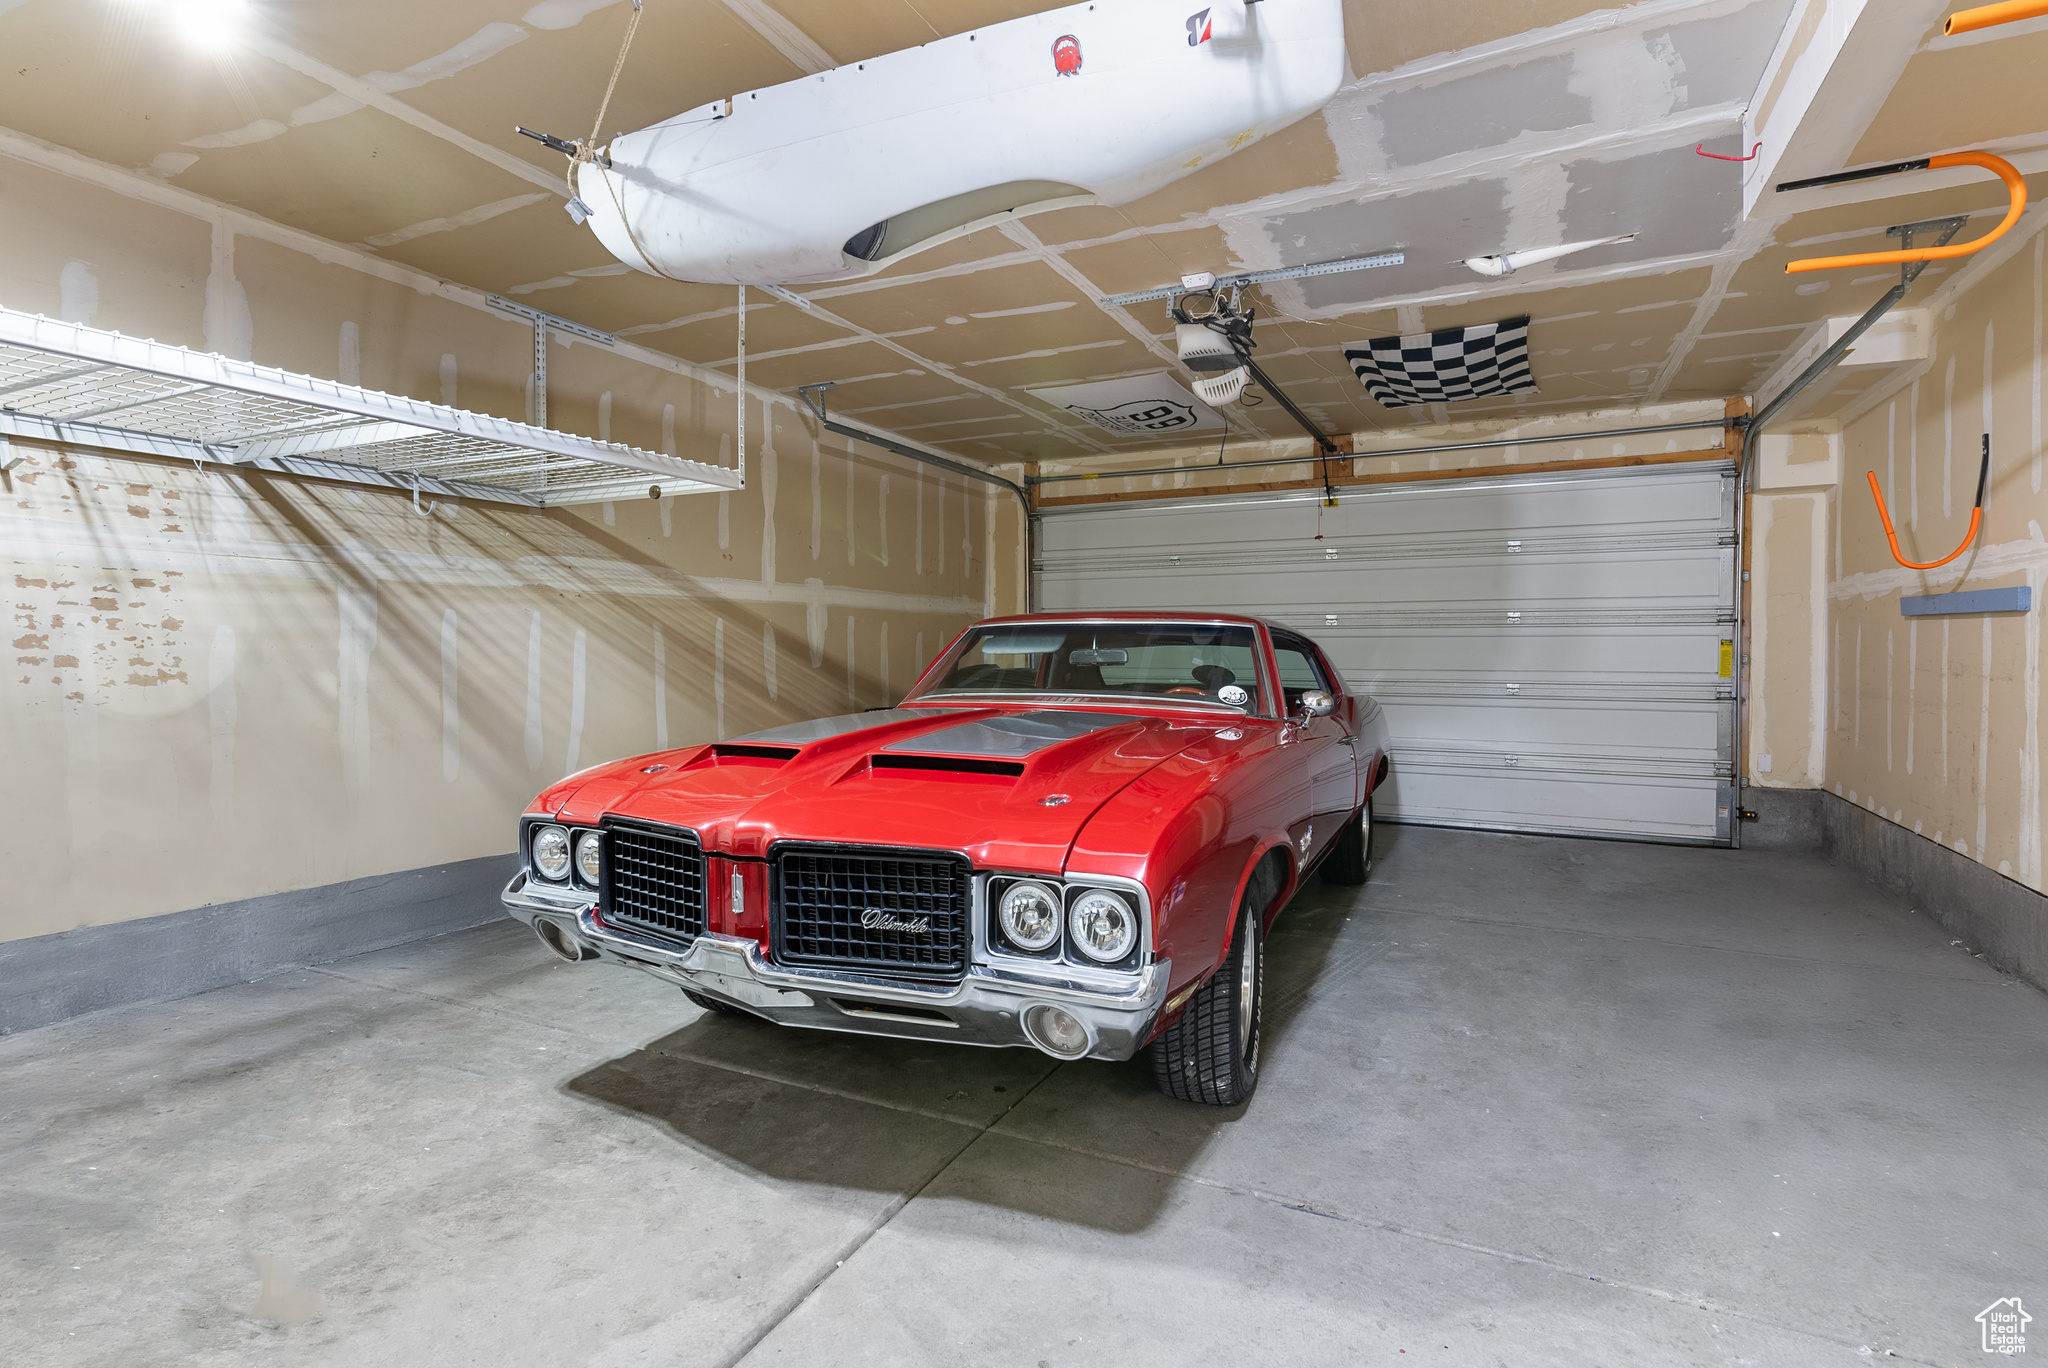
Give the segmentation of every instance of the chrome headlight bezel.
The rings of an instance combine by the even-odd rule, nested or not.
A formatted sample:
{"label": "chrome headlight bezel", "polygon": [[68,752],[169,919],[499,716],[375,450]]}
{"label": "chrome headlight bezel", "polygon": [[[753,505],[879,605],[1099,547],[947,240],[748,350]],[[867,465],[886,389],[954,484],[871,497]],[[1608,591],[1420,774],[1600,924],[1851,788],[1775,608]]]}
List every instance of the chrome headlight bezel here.
{"label": "chrome headlight bezel", "polygon": [[[531,867],[537,876],[550,883],[566,883],[573,862],[571,837],[567,828],[555,823],[537,824],[531,831],[528,840],[528,856]],[[543,853],[544,842],[548,853]]]}
{"label": "chrome headlight bezel", "polygon": [[[1126,898],[1115,890],[1097,887],[1085,889],[1074,899],[1067,918],[1068,940],[1086,960],[1105,966],[1118,964],[1128,959],[1139,943],[1140,929],[1137,912]],[[1101,930],[1098,917],[1107,915],[1119,928],[1107,951],[1099,948],[1089,932]]]}
{"label": "chrome headlight bezel", "polygon": [[592,889],[601,887],[603,868],[603,839],[600,831],[587,829],[575,833],[573,840],[573,854],[572,867],[580,883]]}
{"label": "chrome headlight bezel", "polygon": [[[1056,949],[1063,933],[1063,899],[1057,888],[1036,880],[1018,880],[1004,888],[998,901],[997,924],[1004,939],[1017,949],[1032,954],[1044,954]],[[1013,917],[1013,902],[1018,904],[1035,898],[1041,900],[1047,913],[1041,935],[1026,934]]]}
{"label": "chrome headlight bezel", "polygon": [[[1151,922],[1152,897],[1143,884],[1125,877],[1078,872],[1068,875],[1037,872],[990,870],[976,875],[974,950],[975,962],[989,962],[1023,973],[1056,968],[1081,980],[1107,984],[1141,972],[1154,957],[1154,928]],[[1106,888],[1133,910],[1137,928],[1136,941],[1120,960],[1104,962],[1082,952],[1074,943],[1070,916],[1077,901]],[[1000,916],[1003,897],[1019,883],[1038,884],[1058,898],[1060,935],[1042,952],[1019,948],[1006,933]]]}

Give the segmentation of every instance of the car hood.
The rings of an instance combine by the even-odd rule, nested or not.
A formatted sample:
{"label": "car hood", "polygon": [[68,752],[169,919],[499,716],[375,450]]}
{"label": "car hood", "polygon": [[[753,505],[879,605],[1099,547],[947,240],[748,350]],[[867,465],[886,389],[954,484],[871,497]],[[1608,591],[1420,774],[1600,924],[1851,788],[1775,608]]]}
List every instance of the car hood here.
{"label": "car hood", "polygon": [[590,824],[608,816],[695,828],[709,850],[759,858],[782,840],[963,850],[977,866],[1052,873],[1060,871],[1080,828],[1111,797],[1163,761],[1242,719],[1191,714],[1185,718],[1080,709],[970,707],[898,709],[816,720],[682,751],[642,757],[590,772],[544,796],[541,803],[562,820]]}

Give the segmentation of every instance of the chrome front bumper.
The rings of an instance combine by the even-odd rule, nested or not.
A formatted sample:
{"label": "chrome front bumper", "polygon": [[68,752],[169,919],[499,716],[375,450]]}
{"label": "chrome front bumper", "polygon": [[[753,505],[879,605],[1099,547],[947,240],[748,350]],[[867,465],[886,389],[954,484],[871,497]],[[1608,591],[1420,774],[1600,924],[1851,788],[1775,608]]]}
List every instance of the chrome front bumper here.
{"label": "chrome front bumper", "polygon": [[1127,994],[1074,980],[1056,967],[1047,973],[1009,964],[972,963],[962,982],[927,986],[901,980],[771,964],[756,940],[704,933],[684,950],[600,924],[589,898],[532,892],[523,872],[505,888],[501,900],[514,918],[561,939],[549,945],[560,955],[565,944],[581,957],[626,964],[781,1025],[993,1047],[1039,1047],[1023,1027],[1024,1012],[1041,1003],[1064,1010],[1086,1028],[1090,1045],[1079,1057],[1128,1060],[1148,1038],[1167,996],[1171,961],[1156,961],[1143,969]]}

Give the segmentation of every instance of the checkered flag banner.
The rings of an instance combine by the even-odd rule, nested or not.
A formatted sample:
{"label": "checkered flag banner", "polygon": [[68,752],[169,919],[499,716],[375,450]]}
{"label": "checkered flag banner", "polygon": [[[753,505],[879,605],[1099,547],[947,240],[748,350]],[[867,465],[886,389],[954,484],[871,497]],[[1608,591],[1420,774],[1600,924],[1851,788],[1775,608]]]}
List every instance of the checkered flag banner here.
{"label": "checkered flag banner", "polygon": [[1346,359],[1374,399],[1387,408],[1469,400],[1533,392],[1537,389],[1530,370],[1527,345],[1528,316],[1476,327],[1447,329],[1419,335],[1375,339],[1346,347]]}

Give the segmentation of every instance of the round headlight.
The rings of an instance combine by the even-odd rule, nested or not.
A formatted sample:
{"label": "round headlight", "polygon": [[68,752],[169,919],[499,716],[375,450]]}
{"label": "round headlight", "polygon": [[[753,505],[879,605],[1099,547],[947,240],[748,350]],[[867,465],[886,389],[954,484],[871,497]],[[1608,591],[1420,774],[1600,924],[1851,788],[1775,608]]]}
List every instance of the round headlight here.
{"label": "round headlight", "polygon": [[1087,956],[1100,962],[1111,963],[1127,957],[1138,940],[1137,920],[1129,904],[1120,896],[1107,890],[1092,890],[1076,901],[1070,914],[1069,926],[1074,941]]}
{"label": "round headlight", "polygon": [[560,826],[548,825],[537,829],[532,839],[531,851],[534,868],[545,878],[557,881],[566,877],[570,864],[570,844],[568,832]]}
{"label": "round headlight", "polygon": [[602,846],[600,834],[594,831],[584,833],[577,838],[575,849],[575,858],[578,871],[584,881],[593,888],[599,885],[602,871]]}
{"label": "round headlight", "polygon": [[1044,951],[1058,940],[1060,925],[1060,902],[1054,891],[1041,883],[1019,882],[1006,890],[999,904],[999,918],[1004,935],[1019,948],[1031,951]]}

